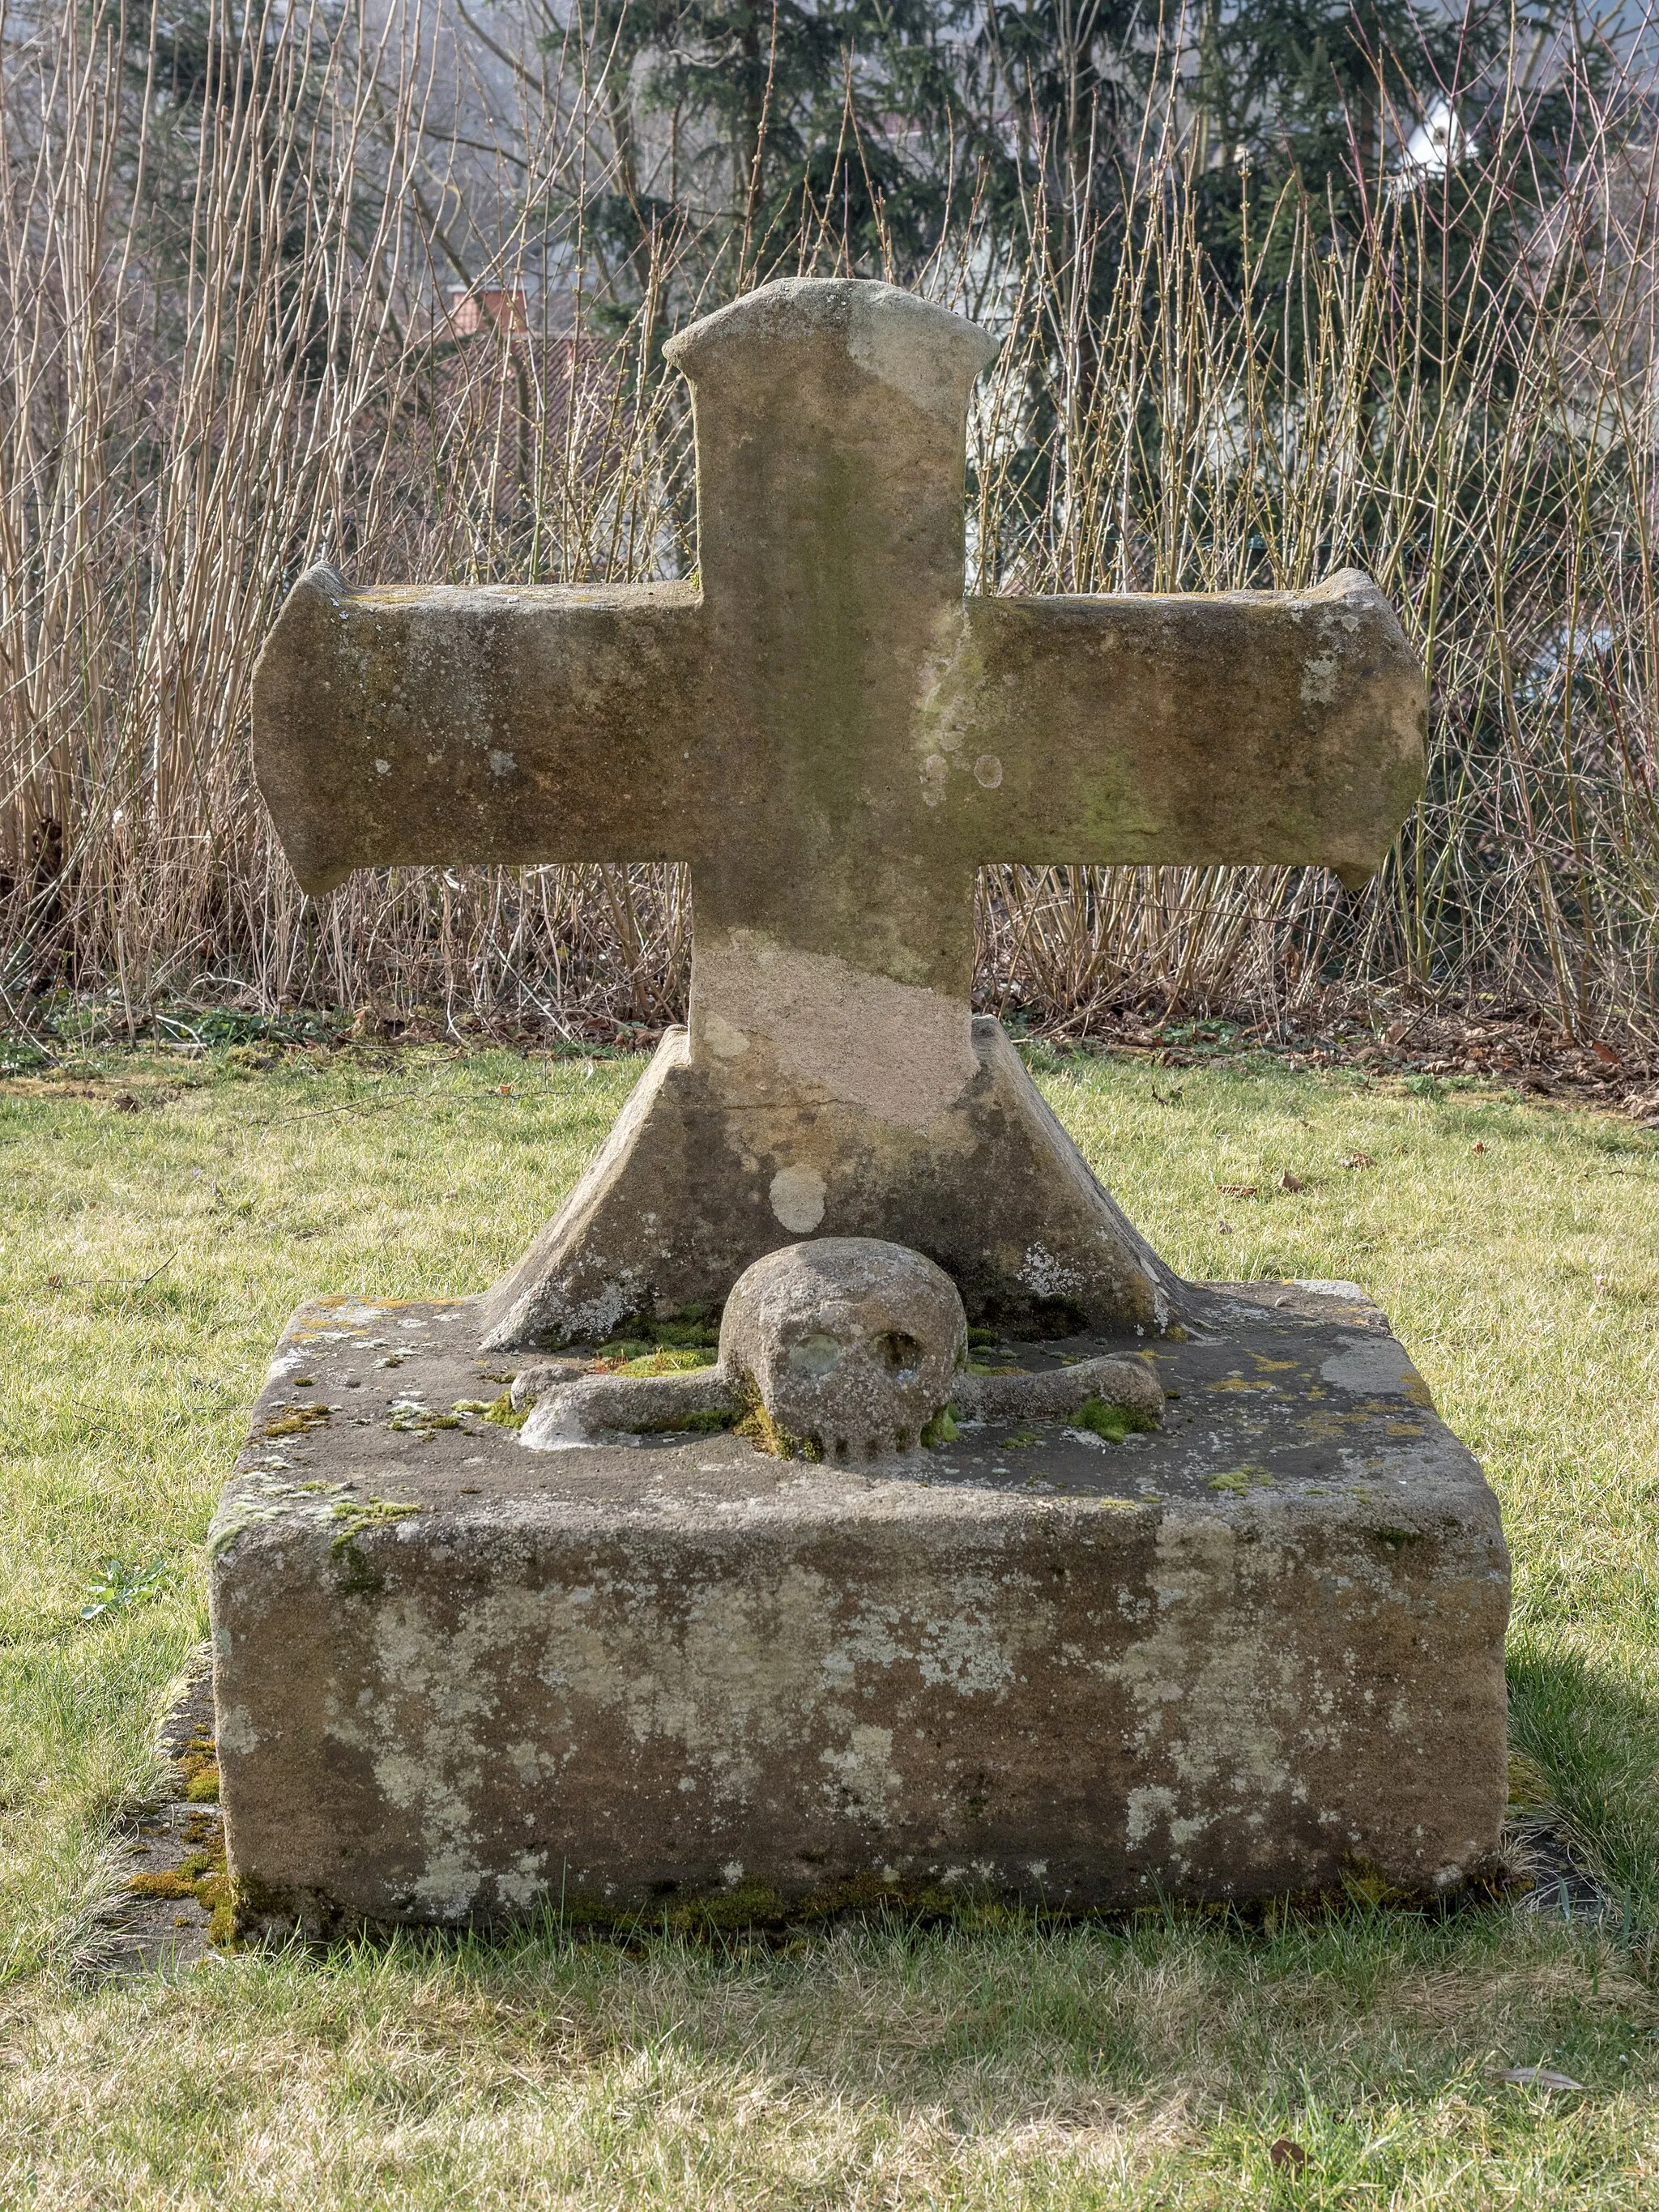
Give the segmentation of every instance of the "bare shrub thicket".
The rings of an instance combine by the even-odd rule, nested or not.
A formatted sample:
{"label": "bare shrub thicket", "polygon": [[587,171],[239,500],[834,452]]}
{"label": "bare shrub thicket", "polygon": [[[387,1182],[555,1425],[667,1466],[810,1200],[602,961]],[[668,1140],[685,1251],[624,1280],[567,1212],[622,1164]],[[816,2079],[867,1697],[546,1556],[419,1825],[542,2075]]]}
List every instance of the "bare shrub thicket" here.
{"label": "bare shrub thicket", "polygon": [[[579,35],[501,76],[512,104],[510,158],[471,149],[466,191],[496,191],[489,285],[465,334],[444,304],[459,262],[449,211],[464,200],[439,94],[443,0],[370,14],[309,1],[215,17],[204,52],[209,97],[169,92],[138,8],[0,13],[0,992],[14,1020],[43,989],[103,992],[131,1025],[165,1003],[316,1004],[559,1026],[599,1014],[656,1026],[684,1004],[690,918],[678,872],[640,867],[365,872],[312,908],[276,850],[247,768],[248,682],[256,647],[295,575],[325,554],[357,579],[637,580],[686,571],[693,554],[688,415],[654,353],[666,321],[769,272],[845,268],[832,225],[722,252],[682,220],[619,275],[582,226],[608,148],[604,55]],[[975,409],[971,533],[976,588],[1036,592],[1299,586],[1352,560],[1373,573],[1421,646],[1433,687],[1430,796],[1376,884],[1352,897],[1322,871],[992,871],[981,896],[986,1003],[1073,1027],[1118,1008],[1286,1011],[1390,994],[1453,1003],[1530,1002],[1576,1034],[1658,1033],[1655,754],[1653,140],[1628,86],[1585,82],[1577,161],[1454,331],[1419,287],[1435,185],[1379,185],[1364,231],[1337,246],[1290,201],[1262,207],[1241,287],[1217,285],[1191,225],[1193,169],[1212,156],[1154,110],[1115,210],[1032,209],[1023,254],[976,235],[971,207],[927,269],[894,270],[1008,331]]]}

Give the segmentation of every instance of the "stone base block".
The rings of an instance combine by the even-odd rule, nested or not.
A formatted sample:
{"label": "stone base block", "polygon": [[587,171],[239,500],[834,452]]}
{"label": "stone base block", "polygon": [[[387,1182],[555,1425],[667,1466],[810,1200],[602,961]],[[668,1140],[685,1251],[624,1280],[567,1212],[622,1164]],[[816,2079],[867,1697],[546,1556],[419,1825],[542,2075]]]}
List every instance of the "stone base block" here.
{"label": "stone base block", "polygon": [[[1325,1890],[1358,1867],[1412,1893],[1443,1891],[1492,1862],[1504,1799],[1505,1552],[1496,1501],[1373,1306],[1340,1286],[1250,1285],[1194,1291],[1203,1319],[1186,1340],[1147,1344],[1170,1393],[1164,1432],[1116,1445],[1065,1427],[965,1431],[943,1449],[855,1468],[780,1461],[726,1433],[534,1454],[483,1414],[510,1371],[479,1352],[477,1306],[326,1301],[301,1310],[288,1329],[212,1535],[211,1596],[222,1798],[245,1922],[329,1929],[362,1922],[494,1920],[551,1903],[601,1918],[702,1899],[726,1911],[815,1908],[872,1893],[981,1893],[1071,1909]],[[1115,1348],[1093,1337],[986,1354],[1033,1365]]]}

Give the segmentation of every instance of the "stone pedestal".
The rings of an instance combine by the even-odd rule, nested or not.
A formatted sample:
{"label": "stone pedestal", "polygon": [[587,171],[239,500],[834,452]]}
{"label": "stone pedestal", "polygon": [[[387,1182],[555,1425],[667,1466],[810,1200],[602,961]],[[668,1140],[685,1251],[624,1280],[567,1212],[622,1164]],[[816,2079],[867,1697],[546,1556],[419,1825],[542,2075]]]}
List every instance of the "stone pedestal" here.
{"label": "stone pedestal", "polygon": [[1036,1337],[1080,1328],[1160,1331],[1181,1310],[1184,1288],[1103,1189],[1039,1092],[1000,1024],[928,989],[860,983],[843,964],[775,955],[760,968],[780,999],[810,1002],[816,986],[826,1016],[751,1036],[720,1023],[726,1054],[695,1047],[718,1017],[700,1016],[695,984],[692,1030],[670,1030],[602,1147],[556,1215],[516,1267],[479,1301],[488,1346],[506,1352],[605,1335],[634,1316],[717,1310],[745,1267],[800,1236],[882,1237],[925,1253],[953,1279],[970,1319]]}
{"label": "stone pedestal", "polygon": [[[1373,1306],[1346,1286],[1198,1286],[1186,1340],[1138,1340],[1171,1392],[1164,1431],[1115,1445],[1062,1425],[965,1431],[945,1448],[854,1469],[775,1459],[723,1432],[538,1455],[482,1413],[511,1371],[478,1346],[478,1306],[320,1301],[294,1316],[214,1526],[211,1585],[222,1792],[244,1925],[489,1921],[552,1904],[592,1919],[702,1902],[723,1917],[817,1911],[873,1895],[989,1894],[1071,1909],[1322,1891],[1358,1869],[1416,1893],[1451,1887],[1493,1859],[1504,1796],[1505,1553],[1496,1501]],[[975,1355],[1034,1367],[1122,1347],[1091,1337]]]}

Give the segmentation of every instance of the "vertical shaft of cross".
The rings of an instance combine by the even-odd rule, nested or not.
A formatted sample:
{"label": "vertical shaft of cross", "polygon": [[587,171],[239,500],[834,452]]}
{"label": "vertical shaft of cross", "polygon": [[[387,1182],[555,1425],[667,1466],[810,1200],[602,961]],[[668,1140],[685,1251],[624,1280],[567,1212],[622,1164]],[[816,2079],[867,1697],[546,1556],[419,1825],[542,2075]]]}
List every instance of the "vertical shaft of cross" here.
{"label": "vertical shaft of cross", "polygon": [[693,1056],[769,1086],[785,1065],[823,1077],[839,1033],[866,1057],[872,1023],[955,1068],[951,1091],[973,1073],[966,1010],[973,963],[972,865],[945,852],[922,799],[913,726],[929,670],[950,659],[963,625],[964,430],[969,391],[995,343],[963,319],[875,285],[775,285],[707,319],[666,349],[693,385],[698,463],[699,574],[712,654],[724,669],[721,782],[733,819],[719,858],[694,862]]}

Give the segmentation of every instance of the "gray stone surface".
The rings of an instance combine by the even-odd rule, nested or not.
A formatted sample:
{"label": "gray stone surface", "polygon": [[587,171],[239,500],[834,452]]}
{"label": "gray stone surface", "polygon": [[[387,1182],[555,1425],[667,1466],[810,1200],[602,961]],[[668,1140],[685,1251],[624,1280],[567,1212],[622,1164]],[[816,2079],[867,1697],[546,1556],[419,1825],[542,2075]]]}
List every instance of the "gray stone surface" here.
{"label": "gray stone surface", "polygon": [[[861,1896],[993,1893],[1069,1906],[1134,1905],[1166,1893],[1231,1899],[1328,1887],[1357,1868],[1407,1890],[1435,1893],[1492,1863],[1504,1797],[1503,1644],[1508,1567],[1495,1500],[1373,1307],[1292,1285],[1192,1286],[1193,1333],[1147,1348],[1169,1397],[1164,1431],[1115,1447],[1057,1421],[966,1428],[948,1449],[853,1467],[775,1458],[720,1433],[548,1455],[473,1411],[507,1389],[512,1370],[478,1352],[475,1307],[331,1300],[301,1309],[289,1327],[212,1533],[211,1590],[222,1796],[246,1920],[328,1929],[362,1921],[494,1919],[553,1902],[597,1918],[699,1899],[717,1913],[811,1911]],[[1049,1373],[1124,1346],[1090,1337],[984,1351],[977,1364]]]}
{"label": "gray stone surface", "polygon": [[718,1304],[749,1261],[800,1235],[882,1236],[921,1249],[953,1276],[975,1322],[1160,1329],[1177,1310],[1176,1285],[1101,1189],[989,1025],[969,1024],[975,871],[984,863],[1324,862],[1358,879],[1380,863],[1421,787],[1426,705],[1420,667],[1376,586],[1352,569],[1302,593],[964,599],[964,429],[969,389],[996,343],[957,317],[877,283],[791,280],[765,287],[678,335],[666,349],[691,383],[698,452],[696,585],[348,588],[325,568],[296,585],[254,674],[255,767],[286,850],[306,887],[321,893],[360,865],[673,858],[690,864],[696,930],[689,1033],[668,1040],[604,1155],[541,1242],[482,1310],[497,1348],[576,1340],[639,1314]]}
{"label": "gray stone surface", "polygon": [[[852,1038],[842,1078],[821,1081],[776,1066],[739,1073],[696,1053],[694,1031],[670,1030],[597,1157],[523,1261],[481,1304],[486,1342],[503,1350],[605,1337],[633,1315],[663,1316],[720,1305],[735,1278],[758,1256],[806,1235],[880,1237],[922,1251],[956,1281],[971,1322],[1036,1333],[1110,1323],[1157,1333],[1180,1312],[1181,1285],[1098,1183],[994,1020],[971,1016],[960,1007],[975,1073],[949,1103],[913,1121],[873,1109],[858,1097]],[[903,1053],[902,1032],[892,1025],[866,1037],[869,1060],[878,1066]]]}

